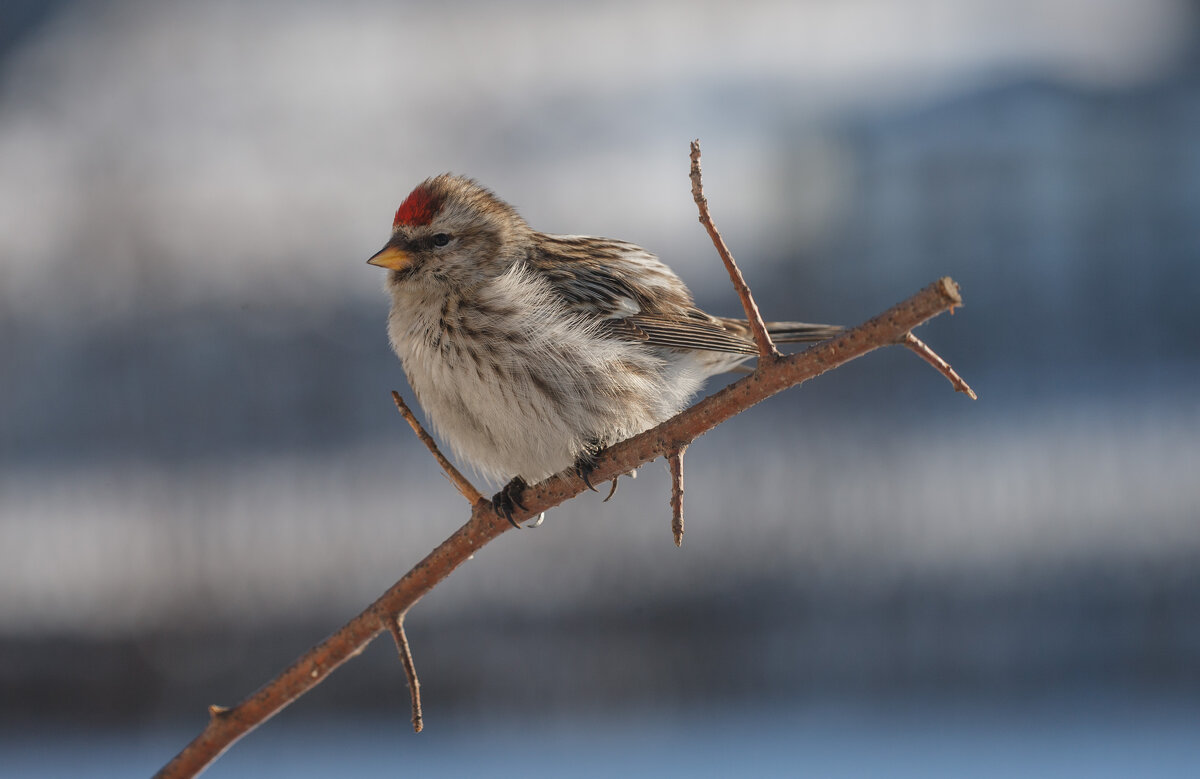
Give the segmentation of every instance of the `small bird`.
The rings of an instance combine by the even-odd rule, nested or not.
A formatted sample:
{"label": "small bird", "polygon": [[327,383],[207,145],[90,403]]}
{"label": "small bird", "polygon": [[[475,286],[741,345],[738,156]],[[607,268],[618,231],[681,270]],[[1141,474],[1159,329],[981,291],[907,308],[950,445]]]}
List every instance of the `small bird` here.
{"label": "small bird", "polygon": [[[496,484],[511,480],[492,500],[497,512],[510,520],[525,487],[573,465],[589,488],[592,458],[603,448],[648,429],[679,412],[709,376],[737,368],[758,353],[746,320],[711,316],[697,308],[686,285],[648,250],[624,241],[589,236],[545,234],[532,229],[510,205],[470,179],[447,174],[429,178],[414,189],[396,210],[390,240],[367,262],[388,270],[386,285],[392,299],[388,323],[389,340],[424,411],[455,454]],[[794,322],[774,322],[767,329],[778,342],[812,342],[833,337],[840,327]]]}

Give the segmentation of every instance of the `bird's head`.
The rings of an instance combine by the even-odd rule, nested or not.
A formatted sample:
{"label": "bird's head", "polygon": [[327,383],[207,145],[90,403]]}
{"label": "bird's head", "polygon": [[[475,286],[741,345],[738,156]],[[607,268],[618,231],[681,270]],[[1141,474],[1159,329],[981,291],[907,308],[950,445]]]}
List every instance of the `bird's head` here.
{"label": "bird's head", "polygon": [[383,248],[368,260],[370,264],[389,269],[389,284],[398,284],[415,279],[447,283],[467,283],[501,274],[518,258],[517,249],[531,231],[513,208],[470,179],[444,174],[426,180],[416,187],[399,206],[394,218],[391,237]]}

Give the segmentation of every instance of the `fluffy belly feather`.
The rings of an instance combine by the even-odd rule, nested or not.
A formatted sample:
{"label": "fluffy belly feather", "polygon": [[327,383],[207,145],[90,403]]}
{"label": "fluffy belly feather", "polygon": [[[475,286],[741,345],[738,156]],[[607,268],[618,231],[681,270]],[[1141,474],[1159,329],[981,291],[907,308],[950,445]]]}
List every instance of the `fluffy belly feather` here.
{"label": "fluffy belly feather", "polygon": [[410,382],[439,435],[448,442],[455,453],[496,484],[518,475],[532,484],[571,465],[589,445],[608,445],[653,426],[677,411],[701,381],[636,345],[615,343],[599,350],[593,342],[584,352],[573,351],[569,345],[550,348],[543,344],[508,345],[504,351],[448,346],[410,341],[400,354]]}
{"label": "fluffy belly feather", "polygon": [[[438,433],[458,456],[496,484],[518,475],[532,484],[571,465],[591,445],[607,446],[649,428],[680,410],[710,372],[691,354],[656,348],[608,334],[601,323],[573,316],[536,281],[515,271],[452,307],[442,298],[397,292],[389,321],[389,336],[421,404]],[[513,295],[524,302],[521,306],[505,306]],[[522,314],[504,315],[508,307]]]}

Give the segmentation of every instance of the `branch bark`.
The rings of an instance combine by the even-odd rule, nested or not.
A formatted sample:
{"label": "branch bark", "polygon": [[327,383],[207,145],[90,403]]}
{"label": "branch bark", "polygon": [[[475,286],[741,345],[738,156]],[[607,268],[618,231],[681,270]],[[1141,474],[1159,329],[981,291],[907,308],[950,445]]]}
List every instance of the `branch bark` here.
{"label": "branch bark", "polygon": [[[507,520],[497,515],[485,499],[474,502],[469,520],[423,559],[372,604],[329,637],[310,649],[280,674],[233,708],[212,707],[208,724],[198,736],[156,774],[164,779],[195,776],[233,743],[326,678],[333,670],[359,653],[398,615],[406,613],[429,591],[487,543],[513,528]],[[611,480],[654,459],[679,451],[707,431],[769,397],[829,371],[877,348],[904,343],[906,333],[934,316],[962,304],[958,286],[947,277],[934,282],[915,295],[862,324],[805,351],[776,360],[762,361],[754,372],[701,401],[654,428],[606,449],[597,457],[592,475],[595,481]],[[527,489],[523,495],[524,508],[514,509],[514,519],[522,523],[586,490],[571,468]]]}

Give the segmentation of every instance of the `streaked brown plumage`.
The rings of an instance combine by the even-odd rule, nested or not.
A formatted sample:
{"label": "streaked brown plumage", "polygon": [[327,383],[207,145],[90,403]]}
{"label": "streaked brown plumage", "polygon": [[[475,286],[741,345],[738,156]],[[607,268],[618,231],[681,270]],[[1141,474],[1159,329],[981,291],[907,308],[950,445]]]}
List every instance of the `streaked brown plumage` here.
{"label": "streaked brown plumage", "polygon": [[[643,431],[679,412],[708,376],[735,368],[757,352],[745,320],[714,317],[696,307],[686,286],[669,268],[640,246],[617,240],[584,236],[543,234],[530,228],[512,207],[469,179],[443,174],[421,183],[398,208],[389,242],[369,262],[389,269],[386,285],[393,299],[388,326],[390,340],[422,405],[438,431],[456,453],[492,480],[514,479],[505,495],[518,497],[522,482],[534,483],[588,457],[598,449]],[[837,327],[794,322],[769,323],[773,338],[782,343],[823,340],[837,333]]]}

